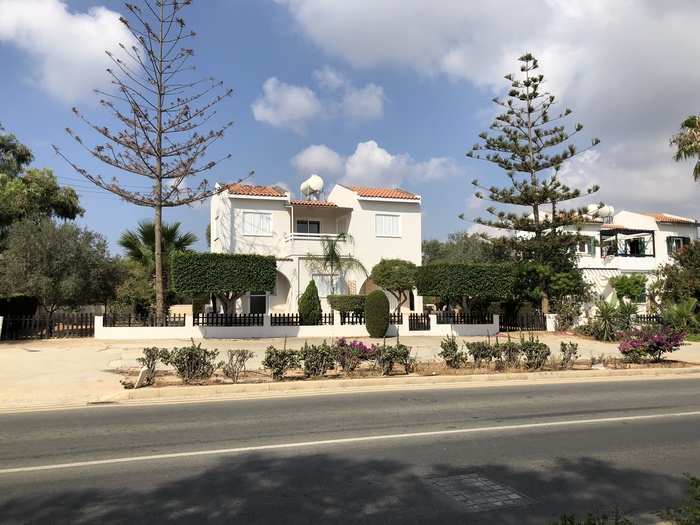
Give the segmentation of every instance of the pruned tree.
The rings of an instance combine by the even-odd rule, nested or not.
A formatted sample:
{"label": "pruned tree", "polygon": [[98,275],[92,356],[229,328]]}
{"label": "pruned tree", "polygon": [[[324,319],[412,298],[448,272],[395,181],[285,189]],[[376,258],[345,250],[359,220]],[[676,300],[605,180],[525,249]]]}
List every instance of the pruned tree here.
{"label": "pruned tree", "polygon": [[700,181],[700,116],[695,115],[691,115],[682,122],[679,132],[672,137],[670,141],[670,146],[676,149],[673,159],[678,162],[690,159],[698,159],[693,169],[693,177],[695,181]]}
{"label": "pruned tree", "polygon": [[392,295],[398,301],[394,312],[399,313],[402,306],[408,298],[408,294],[415,286],[417,267],[413,262],[400,259],[382,259],[379,263],[372,268],[371,277],[375,284]]}
{"label": "pruned tree", "polygon": [[107,70],[115,87],[115,93],[95,90],[102,98],[100,102],[123,129],[118,132],[107,126],[91,122],[74,107],[73,112],[108,142],[91,148],[85,145],[81,137],[68,128],[68,133],[92,155],[110,167],[151,181],[150,189],[144,192],[133,190],[134,184],[88,172],[75,162],[65,159],[81,174],[98,186],[117,195],[131,204],[153,208],[155,212],[155,263],[156,315],[163,316],[165,309],[162,252],[162,216],[164,208],[191,204],[210,197],[215,191],[205,179],[194,185],[186,181],[211,169],[231,155],[205,161],[205,156],[211,144],[222,138],[232,122],[210,128],[210,123],[216,112],[213,107],[233,92],[212,78],[194,76],[193,51],[184,44],[196,34],[188,30],[180,13],[192,0],[142,0],[143,7],[127,3],[126,7],[133,17],[133,22],[123,17],[119,19],[137,40],[137,46],[120,45],[124,58],[107,51],[116,68]]}
{"label": "pruned tree", "polygon": [[[522,76],[505,75],[512,86],[505,99],[495,98],[494,102],[505,110],[491,125],[492,133],[484,132],[479,135],[483,142],[475,144],[467,156],[492,163],[505,171],[511,184],[503,189],[496,186],[483,187],[477,179],[471,183],[478,189],[476,196],[508,207],[500,210],[493,205],[486,209],[491,219],[476,218],[476,223],[518,234],[500,238],[498,242],[515,253],[520,262],[528,264],[530,269],[538,273],[533,294],[540,298],[542,311],[548,314],[552,279],[556,274],[549,263],[566,259],[571,247],[578,242],[580,235],[563,233],[562,228],[574,226],[583,219],[581,211],[561,209],[560,204],[581,197],[581,190],[571,188],[562,183],[559,177],[559,170],[566,161],[598,144],[600,139],[592,139],[590,146],[580,149],[568,141],[584,128],[577,123],[572,133],[566,133],[564,125],[557,123],[571,113],[570,108],[551,116],[550,111],[555,102],[555,96],[542,90],[545,79],[543,75],[535,73],[539,66],[537,60],[530,53],[520,57]],[[524,207],[527,211],[519,213],[513,212],[511,206]],[[576,264],[576,258],[568,256],[568,267]],[[586,195],[598,191],[598,186],[587,189]]]}

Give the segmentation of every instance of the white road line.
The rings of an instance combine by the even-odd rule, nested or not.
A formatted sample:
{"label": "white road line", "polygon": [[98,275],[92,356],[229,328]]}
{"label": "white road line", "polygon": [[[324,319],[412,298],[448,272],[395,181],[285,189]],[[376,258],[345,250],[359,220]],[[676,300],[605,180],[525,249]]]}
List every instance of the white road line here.
{"label": "white road line", "polygon": [[521,430],[567,426],[578,426],[608,423],[700,416],[700,411],[692,412],[601,418],[584,420],[548,422],[473,428],[382,435],[291,443],[285,443],[223,449],[129,457],[49,465],[0,469],[0,475],[62,469],[147,461],[163,460],[201,456],[227,455],[240,453],[322,446],[375,441],[405,439],[476,433]]}

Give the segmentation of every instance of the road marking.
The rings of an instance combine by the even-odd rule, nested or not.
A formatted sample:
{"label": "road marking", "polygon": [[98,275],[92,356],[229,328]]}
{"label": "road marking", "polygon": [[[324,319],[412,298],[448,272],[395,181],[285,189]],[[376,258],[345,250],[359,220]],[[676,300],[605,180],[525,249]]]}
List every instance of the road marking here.
{"label": "road marking", "polygon": [[680,413],[614,417],[583,420],[534,423],[436,431],[432,431],[347,438],[266,445],[176,453],[120,458],[28,467],[0,469],[0,475],[72,468],[96,466],[147,461],[151,461],[204,456],[227,455],[241,453],[311,447],[388,440],[393,440],[478,433],[549,428],[564,426],[578,426],[608,423],[700,416],[700,411]]}

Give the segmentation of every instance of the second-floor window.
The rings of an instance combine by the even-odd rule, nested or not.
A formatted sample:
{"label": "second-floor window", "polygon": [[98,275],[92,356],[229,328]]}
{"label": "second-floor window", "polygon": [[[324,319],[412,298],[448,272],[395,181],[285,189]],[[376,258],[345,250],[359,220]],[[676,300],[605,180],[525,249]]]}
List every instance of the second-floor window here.
{"label": "second-floor window", "polygon": [[690,243],[690,237],[667,237],[666,241],[667,243],[667,250],[669,255],[670,255],[679,251],[685,246]]}
{"label": "second-floor window", "polygon": [[243,235],[272,236],[272,214],[263,212],[243,212]]}
{"label": "second-floor window", "polygon": [[594,237],[585,237],[579,241],[576,247],[577,253],[582,254],[595,255],[596,243]]}
{"label": "second-floor window", "polygon": [[401,235],[400,215],[379,214],[375,214],[375,235],[378,237],[400,237]]}
{"label": "second-floor window", "polygon": [[320,221],[306,220],[296,220],[297,228],[297,233],[302,234],[320,234]]}

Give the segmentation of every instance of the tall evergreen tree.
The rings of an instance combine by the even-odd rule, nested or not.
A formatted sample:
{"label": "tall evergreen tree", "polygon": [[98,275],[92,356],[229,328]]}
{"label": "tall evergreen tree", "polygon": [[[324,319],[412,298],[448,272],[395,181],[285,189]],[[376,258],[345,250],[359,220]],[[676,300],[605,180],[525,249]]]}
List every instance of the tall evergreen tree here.
{"label": "tall evergreen tree", "polygon": [[[137,40],[137,46],[120,45],[127,58],[123,59],[108,52],[116,67],[108,70],[115,88],[115,93],[97,92],[104,97],[100,102],[123,129],[114,131],[108,126],[89,122],[75,107],[73,112],[106,140],[105,144],[86,148],[92,155],[107,165],[128,174],[146,178],[153,185],[145,192],[131,190],[135,183],[91,173],[67,159],[75,169],[93,183],[133,204],[153,208],[155,213],[155,263],[156,314],[160,317],[165,313],[162,242],[163,208],[191,204],[208,198],[214,191],[205,179],[193,184],[191,178],[211,169],[231,155],[205,162],[209,147],[224,136],[224,132],[234,123],[230,122],[209,129],[215,113],[214,106],[233,93],[211,77],[196,78],[191,61],[195,53],[187,45],[187,41],[195,36],[194,32],[188,31],[180,11],[191,4],[191,0],[141,0],[142,7],[127,2],[126,8],[135,20],[119,19]],[[84,145],[80,136],[67,129],[77,142]]]}
{"label": "tall evergreen tree", "polygon": [[[492,239],[514,253],[519,260],[525,276],[531,279],[526,295],[541,302],[542,311],[548,314],[550,301],[556,293],[567,293],[553,285],[562,274],[576,273],[576,256],[570,251],[580,238],[578,234],[564,233],[560,228],[574,226],[582,219],[580,211],[561,208],[561,204],[581,196],[581,190],[570,188],[561,182],[558,173],[564,162],[598,144],[600,139],[593,139],[589,147],[579,150],[569,140],[584,128],[577,123],[570,135],[559,121],[571,113],[570,108],[552,116],[549,111],[555,103],[555,97],[542,89],[545,79],[543,75],[536,73],[538,62],[530,53],[519,57],[521,76],[505,75],[512,86],[505,99],[495,98],[494,102],[505,110],[490,126],[492,133],[484,132],[479,135],[483,142],[475,144],[467,156],[492,163],[505,171],[510,181],[508,187],[482,186],[477,179],[471,183],[479,190],[476,197],[507,206],[503,210],[491,205],[487,210],[491,218],[477,218],[474,222],[517,234]],[[587,195],[598,191],[598,186],[586,190]],[[517,213],[512,207],[527,208],[525,212]],[[582,283],[582,275],[578,271],[578,278]]]}

